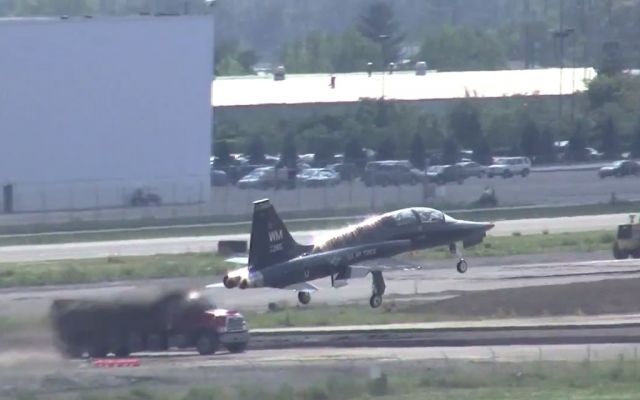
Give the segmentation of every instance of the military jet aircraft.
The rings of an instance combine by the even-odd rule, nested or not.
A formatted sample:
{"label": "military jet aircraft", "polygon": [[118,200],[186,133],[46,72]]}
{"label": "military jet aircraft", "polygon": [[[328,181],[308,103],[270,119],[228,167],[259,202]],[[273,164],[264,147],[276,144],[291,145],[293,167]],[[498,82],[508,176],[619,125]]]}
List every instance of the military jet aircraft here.
{"label": "military jet aircraft", "polygon": [[395,256],[402,253],[439,246],[448,246],[451,252],[458,255],[457,269],[461,274],[467,271],[468,265],[462,255],[460,247],[466,248],[481,243],[493,224],[457,220],[435,209],[418,207],[398,210],[375,216],[331,234],[326,238],[310,245],[299,244],[294,240],[268,199],[255,201],[248,259],[235,259],[248,265],[226,274],[222,283],[207,286],[245,289],[265,287],[296,290],[301,304],[308,304],[317,288],[308,281],[329,277],[334,288],[345,286],[350,278],[363,278],[370,273],[372,277],[372,294],[370,300],[371,307],[376,308],[382,304],[382,297],[386,288],[383,276],[384,271],[403,268],[378,265],[367,265],[367,261]]}

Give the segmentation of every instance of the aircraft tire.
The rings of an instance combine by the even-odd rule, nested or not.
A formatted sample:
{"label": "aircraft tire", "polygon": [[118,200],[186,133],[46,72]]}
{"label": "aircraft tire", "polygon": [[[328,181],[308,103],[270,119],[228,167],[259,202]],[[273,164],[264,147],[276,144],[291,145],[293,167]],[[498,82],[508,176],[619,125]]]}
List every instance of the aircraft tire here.
{"label": "aircraft tire", "polygon": [[370,306],[373,308],[379,308],[382,304],[382,297],[381,295],[373,294],[370,299]]}
{"label": "aircraft tire", "polygon": [[311,299],[311,294],[307,292],[298,292],[298,299],[301,304],[306,305],[310,303]]}
{"label": "aircraft tire", "polygon": [[459,261],[456,266],[457,271],[462,274],[466,272],[468,268],[468,264],[467,264],[466,260],[463,259]]}

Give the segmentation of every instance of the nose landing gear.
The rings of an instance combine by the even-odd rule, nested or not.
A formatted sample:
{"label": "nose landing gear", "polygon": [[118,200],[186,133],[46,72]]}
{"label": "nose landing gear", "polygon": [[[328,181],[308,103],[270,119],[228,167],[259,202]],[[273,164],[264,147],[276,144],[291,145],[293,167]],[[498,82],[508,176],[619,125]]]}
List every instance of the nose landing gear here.
{"label": "nose landing gear", "polygon": [[468,265],[462,254],[463,253],[459,250],[459,246],[457,246],[455,242],[449,245],[449,247],[450,253],[453,254],[457,255],[459,259],[458,263],[456,265],[456,269],[460,274],[465,273],[468,269]]}
{"label": "nose landing gear", "polygon": [[467,271],[468,267],[466,260],[462,259],[460,259],[457,264],[456,267],[457,271],[460,273],[464,273]]}
{"label": "nose landing gear", "polygon": [[381,271],[372,271],[372,295],[370,299],[370,306],[373,308],[377,308],[381,306],[383,301],[382,297],[385,293],[386,287],[383,276]]}

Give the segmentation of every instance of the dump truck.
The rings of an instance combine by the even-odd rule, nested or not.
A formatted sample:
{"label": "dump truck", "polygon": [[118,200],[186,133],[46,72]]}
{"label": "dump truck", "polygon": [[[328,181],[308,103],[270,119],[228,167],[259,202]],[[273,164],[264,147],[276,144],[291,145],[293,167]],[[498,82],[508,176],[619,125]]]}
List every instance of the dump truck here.
{"label": "dump truck", "polygon": [[623,224],[618,226],[616,238],[613,244],[613,256],[617,259],[625,259],[631,256],[634,258],[640,258],[640,224],[634,222],[635,216],[631,215],[629,224]]}
{"label": "dump truck", "polygon": [[154,351],[165,351],[171,348],[186,349],[194,348],[202,355],[214,354],[222,345],[232,353],[244,352],[249,342],[249,334],[244,317],[240,312],[217,308],[212,301],[196,291],[173,290],[164,292],[129,295],[121,295],[114,299],[56,299],[51,303],[50,316],[55,346],[65,357],[78,358],[86,356],[93,358],[101,358],[112,354],[117,357],[125,357],[135,352]]}

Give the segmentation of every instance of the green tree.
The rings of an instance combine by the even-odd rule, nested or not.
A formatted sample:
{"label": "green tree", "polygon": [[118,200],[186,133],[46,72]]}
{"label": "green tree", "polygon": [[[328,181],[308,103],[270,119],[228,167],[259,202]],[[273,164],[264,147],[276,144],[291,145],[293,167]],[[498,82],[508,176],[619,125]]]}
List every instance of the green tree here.
{"label": "green tree", "polygon": [[621,73],[624,67],[624,63],[623,65],[620,43],[617,41],[608,41],[603,44],[602,49],[602,59],[599,71],[600,74],[611,76],[617,75]]}
{"label": "green tree", "polygon": [[288,133],[284,138],[282,145],[282,151],[280,154],[280,159],[279,166],[288,168],[295,169],[298,162],[298,150],[296,146],[296,136],[292,133]]}
{"label": "green tree", "polygon": [[246,71],[240,63],[236,59],[229,57],[225,57],[216,63],[216,75],[223,76],[233,76],[244,75]]}
{"label": "green tree", "polygon": [[253,73],[252,67],[258,62],[257,54],[252,50],[246,49],[241,51],[239,44],[235,41],[224,41],[215,45],[215,74],[220,76],[237,75],[244,75]]}
{"label": "green tree", "polygon": [[569,160],[574,161],[586,161],[586,154],[585,149],[587,145],[586,139],[584,131],[584,123],[581,121],[577,121],[574,126],[574,130],[569,140],[567,151],[567,156]]}
{"label": "green tree", "polygon": [[256,135],[251,138],[248,146],[247,151],[250,163],[255,165],[264,164],[265,162],[265,153],[266,151],[264,141],[260,135]]}
{"label": "green tree", "polygon": [[381,51],[380,47],[365,37],[357,30],[352,29],[343,33],[337,41],[337,47],[332,53],[332,71],[339,72],[348,72],[363,71],[366,67],[367,63],[380,58]]}
{"label": "green tree", "polygon": [[588,97],[590,106],[592,110],[602,107],[605,103],[619,102],[623,95],[623,83],[621,79],[603,75],[599,75],[588,83],[587,97]]}
{"label": "green tree", "polygon": [[250,49],[246,49],[239,52],[237,56],[237,61],[242,67],[245,72],[252,71],[253,67],[259,62],[259,58],[256,52]]}
{"label": "green tree", "polygon": [[473,157],[475,161],[481,164],[488,165],[492,163],[492,152],[489,144],[487,139],[484,135],[480,135],[472,147],[473,153]]}
{"label": "green tree", "polygon": [[630,149],[631,153],[632,158],[640,158],[640,119],[639,119],[635,127],[633,136]]}
{"label": "green tree", "polygon": [[554,144],[554,137],[549,127],[544,127],[540,132],[539,140],[538,145],[538,149],[536,161],[542,163],[551,163],[556,161],[556,152]]}
{"label": "green tree", "polygon": [[220,140],[215,143],[214,148],[214,154],[216,158],[216,167],[224,167],[230,165],[231,161],[231,158],[229,144],[227,140]]}
{"label": "green tree", "polygon": [[410,150],[410,154],[409,159],[414,167],[422,170],[425,166],[426,153],[425,149],[425,145],[422,136],[419,132],[416,132],[413,137]]}
{"label": "green tree", "polygon": [[617,158],[619,155],[619,150],[618,135],[617,130],[612,117],[609,116],[605,118],[605,120],[600,122],[596,128],[599,132],[601,143],[601,149],[604,154],[605,158],[610,159]]}
{"label": "green tree", "polygon": [[447,136],[444,142],[442,154],[443,154],[443,163],[448,164],[454,164],[458,161],[459,157],[459,147],[455,137],[451,136]]}
{"label": "green tree", "polygon": [[396,145],[394,139],[389,137],[385,137],[379,144],[376,154],[376,158],[378,161],[391,160],[395,159],[396,149]]}
{"label": "green tree", "polygon": [[487,29],[476,29],[465,27],[458,27],[446,26],[441,29],[430,32],[424,40],[419,53],[421,59],[428,60],[432,68],[440,70],[492,70],[504,68],[506,61],[505,53],[503,48],[504,42],[500,40],[497,34]]}
{"label": "green tree", "polygon": [[449,124],[450,130],[453,135],[461,145],[469,148],[473,147],[482,135],[482,131],[478,111],[476,107],[469,101],[461,101],[454,106],[449,115]]}
{"label": "green tree", "polygon": [[365,37],[381,46],[382,52],[382,61],[385,66],[390,62],[395,61],[399,58],[400,46],[405,36],[398,31],[398,23],[395,21],[393,9],[387,3],[381,2],[375,2],[369,6],[361,16],[358,26],[359,32]]}
{"label": "green tree", "polygon": [[357,138],[352,137],[347,140],[345,145],[344,154],[344,161],[347,162],[353,163],[359,166],[363,166],[366,161],[366,155],[360,142]]}
{"label": "green tree", "polygon": [[520,145],[520,149],[522,154],[534,160],[539,153],[540,143],[540,133],[538,129],[537,125],[533,119],[527,117],[525,121],[522,130]]}

